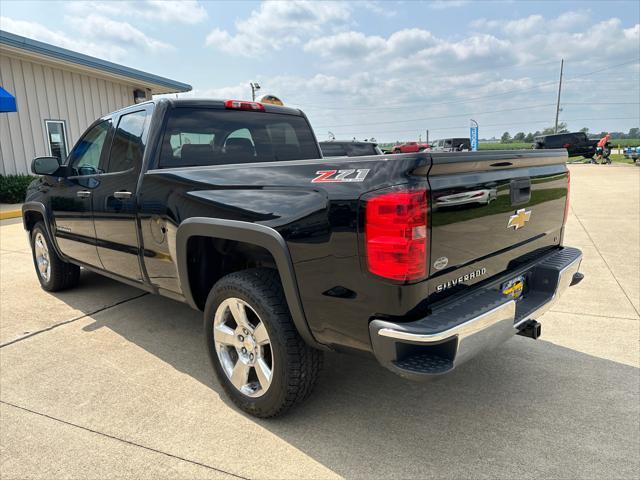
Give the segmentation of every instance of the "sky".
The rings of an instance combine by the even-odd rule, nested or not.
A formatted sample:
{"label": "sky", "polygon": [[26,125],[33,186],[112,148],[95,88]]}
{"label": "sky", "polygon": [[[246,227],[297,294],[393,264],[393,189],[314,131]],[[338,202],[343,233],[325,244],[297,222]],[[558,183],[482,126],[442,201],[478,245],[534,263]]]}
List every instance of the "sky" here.
{"label": "sky", "polygon": [[39,2],[2,0],[0,7],[0,29],[191,84],[190,96],[230,99],[251,99],[250,81],[261,84],[261,93],[277,95],[287,105],[301,108],[307,114],[319,140],[327,140],[331,132],[337,139],[373,138],[383,142],[425,139],[428,128],[430,139],[468,135],[469,119],[478,121],[481,138],[541,130],[554,124],[561,58],[565,59],[560,118],[574,131],[587,126],[591,132],[624,131],[640,126],[640,2],[632,1],[390,1],[323,2],[319,1],[218,1],[141,1]]}

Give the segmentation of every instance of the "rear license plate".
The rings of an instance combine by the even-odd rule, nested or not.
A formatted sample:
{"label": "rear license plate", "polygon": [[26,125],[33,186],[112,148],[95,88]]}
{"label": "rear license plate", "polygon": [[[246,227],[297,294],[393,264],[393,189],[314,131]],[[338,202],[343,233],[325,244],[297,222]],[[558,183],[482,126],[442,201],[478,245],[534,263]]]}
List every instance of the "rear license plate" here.
{"label": "rear license plate", "polygon": [[524,293],[525,280],[524,276],[519,276],[515,278],[503,283],[501,286],[502,294],[509,296],[515,300],[519,299]]}

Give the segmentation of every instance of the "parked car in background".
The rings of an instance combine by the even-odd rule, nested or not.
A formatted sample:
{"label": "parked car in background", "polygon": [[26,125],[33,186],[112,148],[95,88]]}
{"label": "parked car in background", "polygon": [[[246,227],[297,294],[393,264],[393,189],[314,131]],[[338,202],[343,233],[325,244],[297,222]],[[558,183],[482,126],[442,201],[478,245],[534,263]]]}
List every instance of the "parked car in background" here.
{"label": "parked car in background", "polygon": [[[566,133],[536,136],[534,139],[534,149],[549,149],[566,148],[569,157],[583,156],[584,158],[591,159],[596,153],[598,139],[589,139],[586,133],[582,132],[576,132],[572,133]],[[611,147],[609,142],[604,148],[603,157],[608,158],[611,152]]]}
{"label": "parked car in background", "polygon": [[439,139],[432,143],[432,150],[435,151],[447,152],[460,151],[467,151],[471,150],[470,138],[447,138],[445,139]]}
{"label": "parked car in background", "polygon": [[425,150],[430,149],[430,145],[425,143],[413,142],[407,142],[399,145],[395,145],[392,149],[391,153],[413,153],[420,152]]}
{"label": "parked car in background", "polygon": [[624,157],[628,159],[637,160],[640,154],[640,146],[636,147],[627,147],[624,151]]}
{"label": "parked car in background", "polygon": [[359,141],[337,141],[329,141],[319,142],[319,144],[323,157],[339,157],[343,156],[354,157],[372,155],[380,155],[383,153],[376,143]]}

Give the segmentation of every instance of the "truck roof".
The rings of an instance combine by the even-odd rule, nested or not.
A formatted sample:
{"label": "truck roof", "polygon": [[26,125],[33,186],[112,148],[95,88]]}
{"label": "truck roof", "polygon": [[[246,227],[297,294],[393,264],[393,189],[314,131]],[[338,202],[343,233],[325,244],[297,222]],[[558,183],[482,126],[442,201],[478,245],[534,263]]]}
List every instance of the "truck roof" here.
{"label": "truck roof", "polygon": [[[175,108],[185,107],[200,108],[225,108],[225,100],[236,100],[234,99],[219,99],[197,98],[161,98],[152,102],[157,103],[166,102]],[[299,109],[290,107],[274,105],[266,103],[262,103],[263,106],[266,112],[275,113],[304,116],[303,112]],[[247,100],[241,100],[244,101],[250,102]]]}

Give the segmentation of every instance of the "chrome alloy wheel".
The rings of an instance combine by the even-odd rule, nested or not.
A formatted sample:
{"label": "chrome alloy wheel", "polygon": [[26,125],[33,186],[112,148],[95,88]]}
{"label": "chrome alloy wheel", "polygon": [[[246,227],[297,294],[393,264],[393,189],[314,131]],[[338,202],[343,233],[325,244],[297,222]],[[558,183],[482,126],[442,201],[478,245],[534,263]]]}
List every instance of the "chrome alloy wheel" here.
{"label": "chrome alloy wheel", "polygon": [[49,252],[45,238],[41,232],[37,232],[34,242],[35,255],[38,272],[41,277],[45,282],[49,281],[51,274],[51,268]]}
{"label": "chrome alloy wheel", "polygon": [[230,381],[238,391],[250,397],[259,397],[266,393],[272,381],[273,367],[274,361],[269,337],[264,324],[255,311],[243,300],[231,297],[224,300],[217,308],[214,319],[213,332],[215,348],[222,368]]}

